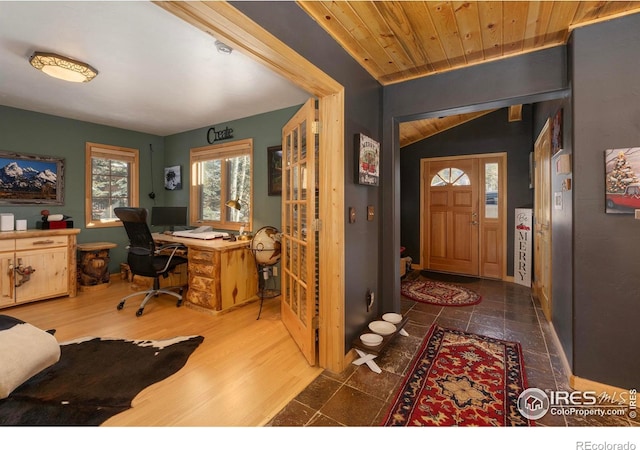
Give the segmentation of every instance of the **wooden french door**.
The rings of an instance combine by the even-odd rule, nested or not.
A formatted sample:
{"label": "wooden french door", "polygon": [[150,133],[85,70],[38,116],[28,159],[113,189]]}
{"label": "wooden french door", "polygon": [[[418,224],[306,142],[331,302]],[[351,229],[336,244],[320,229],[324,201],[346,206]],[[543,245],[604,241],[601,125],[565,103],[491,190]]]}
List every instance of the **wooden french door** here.
{"label": "wooden french door", "polygon": [[547,320],[551,321],[552,316],[551,311],[552,300],[551,291],[551,262],[551,149],[551,138],[550,123],[548,119],[535,143],[534,152],[535,165],[534,180],[534,233],[534,275],[533,288],[534,294],[539,300]]}
{"label": "wooden french door", "polygon": [[496,279],[501,279],[505,276],[506,196],[506,153],[495,153],[466,157],[426,159],[422,161],[422,245],[423,251],[422,264],[423,268],[430,270]]}
{"label": "wooden french door", "polygon": [[281,283],[282,290],[281,315],[284,324],[310,364],[315,366],[317,351],[316,346],[317,338],[318,291],[317,239],[316,223],[318,202],[316,184],[317,176],[318,136],[315,132],[317,117],[316,99],[310,99],[283,128],[282,140],[283,158],[282,206],[282,255],[281,259],[282,275]]}

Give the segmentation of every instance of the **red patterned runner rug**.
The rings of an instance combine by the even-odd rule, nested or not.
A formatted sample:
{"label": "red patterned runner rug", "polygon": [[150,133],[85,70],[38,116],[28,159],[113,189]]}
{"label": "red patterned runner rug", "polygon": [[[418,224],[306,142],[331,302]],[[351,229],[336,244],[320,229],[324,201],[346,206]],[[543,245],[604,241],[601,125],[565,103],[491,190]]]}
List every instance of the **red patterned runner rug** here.
{"label": "red patterned runner rug", "polygon": [[534,426],[534,422],[522,416],[517,407],[518,396],[527,388],[526,377],[520,344],[441,327],[434,324],[425,338],[393,403],[386,415],[383,426]]}
{"label": "red patterned runner rug", "polygon": [[428,280],[419,278],[417,279],[406,279],[401,282],[401,294],[406,297],[415,301],[442,306],[465,306],[477,304],[481,301],[481,296],[473,291],[463,287],[443,282]]}

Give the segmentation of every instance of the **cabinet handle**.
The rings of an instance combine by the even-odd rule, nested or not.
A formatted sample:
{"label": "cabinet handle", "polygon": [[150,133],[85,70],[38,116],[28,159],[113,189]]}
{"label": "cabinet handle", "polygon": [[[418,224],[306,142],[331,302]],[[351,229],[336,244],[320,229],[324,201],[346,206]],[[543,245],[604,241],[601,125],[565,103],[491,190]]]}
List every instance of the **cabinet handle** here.
{"label": "cabinet handle", "polygon": [[49,239],[48,240],[38,241],[33,242],[33,245],[45,245],[52,244],[56,241]]}

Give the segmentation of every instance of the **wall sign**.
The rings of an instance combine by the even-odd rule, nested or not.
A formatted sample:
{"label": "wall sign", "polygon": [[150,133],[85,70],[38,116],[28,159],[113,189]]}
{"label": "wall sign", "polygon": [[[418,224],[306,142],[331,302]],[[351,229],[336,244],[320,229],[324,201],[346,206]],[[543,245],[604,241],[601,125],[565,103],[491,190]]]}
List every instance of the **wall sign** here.
{"label": "wall sign", "polygon": [[532,258],[532,210],[528,208],[515,208],[515,234],[514,257],[514,278],[516,283],[529,287],[531,286]]}
{"label": "wall sign", "polygon": [[363,134],[355,134],[356,162],[357,169],[356,178],[357,183],[364,185],[374,186],[378,186],[379,182],[380,162],[380,144],[371,138]]}
{"label": "wall sign", "polygon": [[226,126],[224,130],[216,131],[215,127],[210,127],[207,132],[207,140],[210,145],[217,141],[229,139],[233,139],[233,129]]}

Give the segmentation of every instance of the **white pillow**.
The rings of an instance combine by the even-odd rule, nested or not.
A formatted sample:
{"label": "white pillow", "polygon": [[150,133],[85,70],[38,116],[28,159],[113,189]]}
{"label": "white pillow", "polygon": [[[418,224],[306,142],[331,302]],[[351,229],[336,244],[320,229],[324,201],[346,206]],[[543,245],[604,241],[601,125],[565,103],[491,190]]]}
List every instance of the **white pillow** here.
{"label": "white pillow", "polygon": [[49,333],[13,317],[0,315],[0,399],[4,399],[15,389],[27,380],[41,371],[57,362],[60,357],[60,347],[55,337]]}

